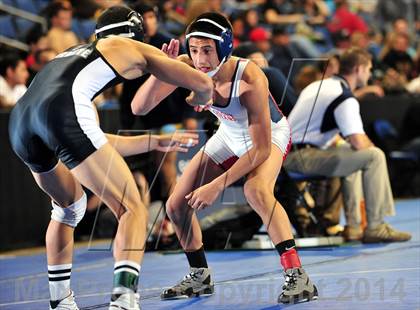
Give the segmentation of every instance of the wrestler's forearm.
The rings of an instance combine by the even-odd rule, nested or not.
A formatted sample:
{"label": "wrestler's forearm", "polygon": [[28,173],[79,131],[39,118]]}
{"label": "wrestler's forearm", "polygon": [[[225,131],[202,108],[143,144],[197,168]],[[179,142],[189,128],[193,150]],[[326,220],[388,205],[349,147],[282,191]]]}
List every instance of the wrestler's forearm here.
{"label": "wrestler's forearm", "polygon": [[205,102],[209,101],[212,97],[213,91],[213,83],[210,77],[203,73],[178,60],[171,59],[167,57],[149,57],[147,69],[151,73],[158,79],[167,83],[192,90],[193,91],[203,97]]}
{"label": "wrestler's forearm", "polygon": [[110,134],[106,134],[108,141],[117,151],[120,155],[124,157],[126,156],[130,156],[147,152],[154,150],[158,146],[158,141],[157,136],[153,135],[128,136],[122,136]]}
{"label": "wrestler's forearm", "polygon": [[176,89],[176,86],[163,82],[158,79],[152,75],[146,81],[137,91],[131,103],[132,112],[136,115],[145,115],[148,113],[154,108],[164,99]]}

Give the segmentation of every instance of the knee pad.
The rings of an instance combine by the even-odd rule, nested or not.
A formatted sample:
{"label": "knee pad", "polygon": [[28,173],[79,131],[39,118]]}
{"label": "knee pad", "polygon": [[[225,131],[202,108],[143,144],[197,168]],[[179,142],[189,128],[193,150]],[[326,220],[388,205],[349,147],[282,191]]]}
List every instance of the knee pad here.
{"label": "knee pad", "polygon": [[75,228],[82,219],[86,211],[87,205],[87,197],[84,191],[81,198],[66,208],[61,207],[52,200],[52,205],[53,209],[51,213],[51,219],[56,221],[70,226]]}

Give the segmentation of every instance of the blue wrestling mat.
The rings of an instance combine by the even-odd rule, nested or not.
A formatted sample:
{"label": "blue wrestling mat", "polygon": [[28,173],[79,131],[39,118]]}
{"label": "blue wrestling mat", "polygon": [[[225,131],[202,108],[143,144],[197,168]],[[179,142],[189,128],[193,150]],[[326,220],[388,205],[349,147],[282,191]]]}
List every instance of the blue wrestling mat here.
{"label": "blue wrestling mat", "polygon": [[[387,219],[395,228],[411,232],[413,236],[411,241],[403,243],[367,245],[359,243],[348,244],[338,247],[327,247],[300,250],[300,254],[304,267],[318,288],[319,300],[308,303],[290,306],[281,306],[276,304],[277,297],[280,292],[283,281],[278,255],[274,250],[260,251],[230,251],[208,252],[207,257],[214,274],[215,293],[212,297],[173,301],[161,301],[159,296],[162,289],[171,285],[182,278],[187,271],[187,261],[183,254],[146,253],[141,270],[140,283],[141,305],[142,309],[236,309],[331,309],[373,310],[378,309],[420,309],[420,199],[397,201],[397,216]],[[0,256],[0,309],[48,309],[49,295],[45,252],[34,255],[19,256],[5,255]],[[109,249],[109,244],[103,243],[90,248],[82,247],[75,251],[72,273],[72,288],[75,292],[77,302],[81,309],[107,309],[112,284],[113,268],[112,254]]]}

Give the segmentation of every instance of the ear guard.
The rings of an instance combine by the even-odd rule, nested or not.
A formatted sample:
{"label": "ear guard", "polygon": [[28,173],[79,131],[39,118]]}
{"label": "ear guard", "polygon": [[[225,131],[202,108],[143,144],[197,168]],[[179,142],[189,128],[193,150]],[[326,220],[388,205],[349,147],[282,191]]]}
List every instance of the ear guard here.
{"label": "ear guard", "polygon": [[222,26],[214,21],[209,19],[204,18],[196,21],[193,23],[201,22],[205,22],[210,23],[217,27],[221,30],[219,34],[213,34],[201,31],[194,31],[186,35],[186,41],[187,53],[191,59],[189,48],[189,39],[194,36],[204,37],[215,40],[216,44],[216,48],[218,56],[218,58],[221,63],[226,62],[231,55],[233,50],[233,34],[231,30]]}
{"label": "ear guard", "polygon": [[132,11],[128,14],[126,22],[124,21],[107,25],[95,30],[95,34],[97,39],[106,37],[110,35],[117,35],[134,39],[135,40],[143,42],[144,38],[144,29],[143,25],[144,25],[142,16],[138,12]]}

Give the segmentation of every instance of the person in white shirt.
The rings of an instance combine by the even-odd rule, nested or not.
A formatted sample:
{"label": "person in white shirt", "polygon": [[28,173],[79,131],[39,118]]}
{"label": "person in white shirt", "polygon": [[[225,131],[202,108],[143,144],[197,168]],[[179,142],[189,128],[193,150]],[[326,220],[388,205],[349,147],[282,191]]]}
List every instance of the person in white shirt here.
{"label": "person in white shirt", "polygon": [[[340,74],[327,79],[314,82],[307,86],[301,93],[288,118],[292,131],[292,139],[295,151],[290,153],[284,165],[287,170],[313,175],[320,175],[330,177],[342,177],[343,196],[347,223],[344,233],[344,237],[349,240],[361,240],[365,243],[406,241],[411,238],[411,234],[394,230],[389,224],[384,223],[384,216],[395,215],[394,202],[387,169],[386,157],[380,149],[374,146],[364,131],[359,109],[359,103],[353,95],[354,88],[365,86],[371,74],[371,57],[365,50],[358,48],[353,48],[344,52],[340,57]],[[362,193],[365,200],[368,225],[364,232],[360,227],[360,204]],[[338,146],[335,142],[339,133],[346,140]]]}
{"label": "person in white shirt", "polygon": [[25,85],[29,76],[29,74],[25,63],[23,59],[19,58],[19,56],[14,53],[10,52],[0,58],[0,107],[13,107],[16,103],[23,95],[26,92],[27,88]]}

